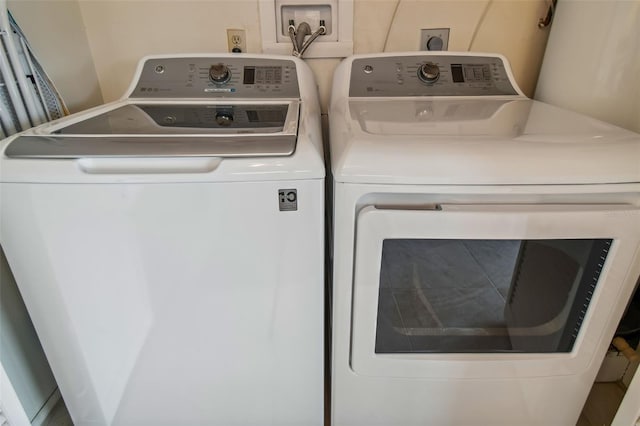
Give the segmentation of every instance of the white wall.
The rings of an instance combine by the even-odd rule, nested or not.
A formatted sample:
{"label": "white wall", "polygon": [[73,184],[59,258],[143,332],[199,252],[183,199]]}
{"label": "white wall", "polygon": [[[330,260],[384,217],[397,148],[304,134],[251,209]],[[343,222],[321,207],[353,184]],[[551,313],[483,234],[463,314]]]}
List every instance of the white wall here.
{"label": "white wall", "polygon": [[8,6],[16,20],[25,33],[37,57],[63,97],[71,112],[79,111],[102,103],[102,97],[85,29],[78,2],[74,0],[10,0]]}
{"label": "white wall", "polygon": [[83,1],[79,3],[102,91],[105,101],[114,100],[122,96],[130,82],[139,59],[145,55],[167,53],[200,53],[227,52],[226,28],[244,28],[247,32],[247,46],[249,52],[260,52],[261,46],[257,0],[209,1],[176,0],[170,1],[158,0],[129,1],[123,0],[100,0],[96,1]]}
{"label": "white wall", "polygon": [[[10,8],[25,31],[41,61],[73,111],[82,109],[119,98],[129,85],[138,60],[145,55],[163,53],[226,52],[226,28],[244,28],[247,32],[248,52],[261,52],[258,0],[10,0]],[[354,53],[382,52],[386,51],[418,50],[420,28],[451,28],[450,50],[498,52],[506,55],[511,62],[517,80],[527,95],[533,93],[548,32],[537,28],[537,20],[546,14],[546,0],[354,0]],[[308,61],[316,75],[325,112],[333,71],[340,59],[314,59]]]}

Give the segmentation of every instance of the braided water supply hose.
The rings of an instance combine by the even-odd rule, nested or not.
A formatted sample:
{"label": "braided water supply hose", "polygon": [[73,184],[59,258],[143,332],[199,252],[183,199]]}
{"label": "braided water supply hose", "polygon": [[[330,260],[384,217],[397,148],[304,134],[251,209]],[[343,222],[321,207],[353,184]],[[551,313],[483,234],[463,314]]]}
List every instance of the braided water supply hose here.
{"label": "braided water supply hose", "polygon": [[[293,45],[293,56],[301,58],[305,52],[309,47],[320,35],[324,35],[326,32],[325,21],[320,19],[320,27],[315,32],[311,33],[311,28],[307,22],[303,22],[299,24],[297,30],[293,20],[289,20],[288,33]],[[307,35],[310,35],[307,41],[303,42]]]}

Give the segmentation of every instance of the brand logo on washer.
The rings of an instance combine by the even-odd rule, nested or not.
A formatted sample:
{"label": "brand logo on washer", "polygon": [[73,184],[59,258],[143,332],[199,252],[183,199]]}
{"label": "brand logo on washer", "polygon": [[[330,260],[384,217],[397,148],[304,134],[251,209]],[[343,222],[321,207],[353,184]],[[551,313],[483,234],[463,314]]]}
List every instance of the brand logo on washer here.
{"label": "brand logo on washer", "polygon": [[297,211],[297,189],[278,189],[279,205],[279,211]]}

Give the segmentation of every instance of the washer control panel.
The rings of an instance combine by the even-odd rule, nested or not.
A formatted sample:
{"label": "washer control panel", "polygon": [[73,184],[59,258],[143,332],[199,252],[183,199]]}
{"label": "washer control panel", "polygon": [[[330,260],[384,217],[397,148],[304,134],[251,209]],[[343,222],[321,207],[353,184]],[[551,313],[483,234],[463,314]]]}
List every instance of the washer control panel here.
{"label": "washer control panel", "polygon": [[391,97],[414,96],[469,96],[492,95],[517,95],[518,93],[511,82],[502,59],[498,57],[484,56],[415,55],[417,56],[390,56],[355,59],[352,64],[349,97]]}
{"label": "washer control panel", "polygon": [[295,61],[283,59],[251,58],[209,58],[205,57],[185,58],[173,57],[175,58],[154,58],[146,61],[131,97],[152,98],[295,98],[300,97]]}

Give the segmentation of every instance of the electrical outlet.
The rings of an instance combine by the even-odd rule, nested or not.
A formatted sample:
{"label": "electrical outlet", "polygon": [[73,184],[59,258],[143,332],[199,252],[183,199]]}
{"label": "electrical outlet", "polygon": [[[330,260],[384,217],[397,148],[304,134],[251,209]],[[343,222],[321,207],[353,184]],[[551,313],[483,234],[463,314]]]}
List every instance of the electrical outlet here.
{"label": "electrical outlet", "polygon": [[421,36],[419,50],[428,51],[444,51],[448,50],[448,44],[450,28],[439,28],[437,29],[421,29]]}
{"label": "electrical outlet", "polygon": [[246,52],[246,33],[244,29],[227,29],[228,49],[229,52],[240,53]]}

